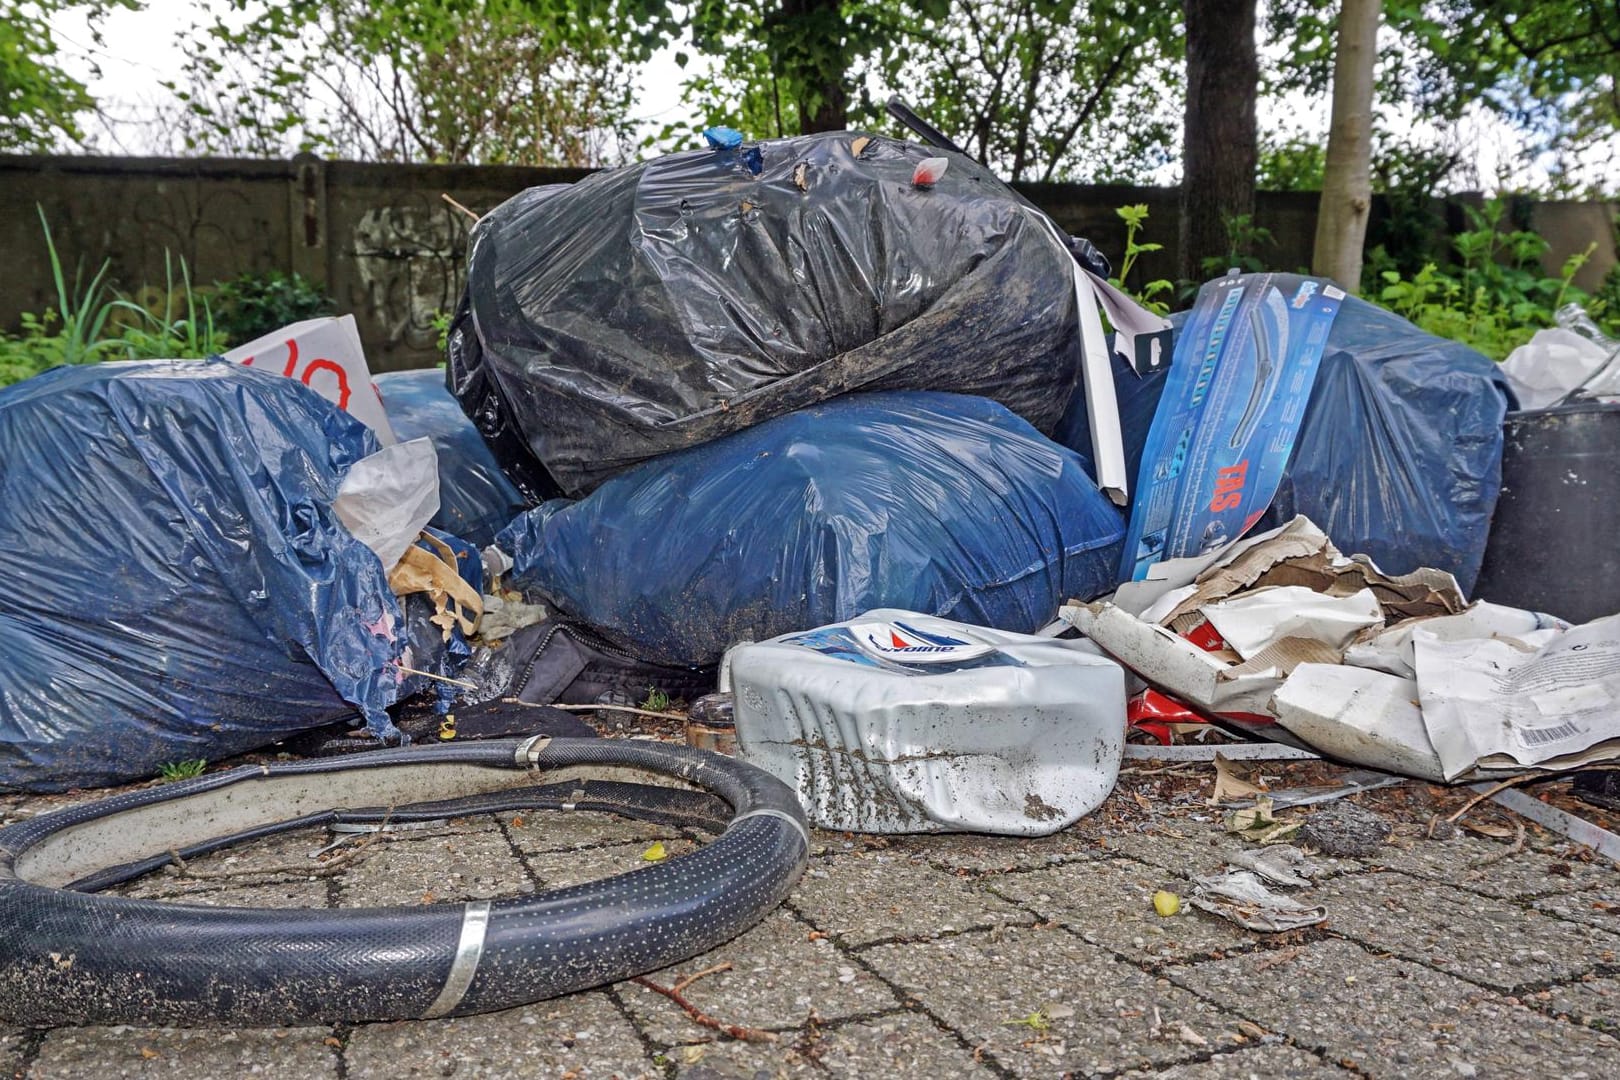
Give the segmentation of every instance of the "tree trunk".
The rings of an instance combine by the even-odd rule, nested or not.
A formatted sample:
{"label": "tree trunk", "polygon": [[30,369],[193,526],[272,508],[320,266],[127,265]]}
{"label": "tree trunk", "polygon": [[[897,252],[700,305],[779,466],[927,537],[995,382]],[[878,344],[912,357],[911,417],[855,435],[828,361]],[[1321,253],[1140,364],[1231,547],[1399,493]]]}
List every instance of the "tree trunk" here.
{"label": "tree trunk", "polygon": [[1359,293],[1365,235],[1371,204],[1370,164],[1373,84],[1381,0],[1342,0],[1335,60],[1331,123],[1312,262],[1313,274],[1331,279],[1351,293]]}
{"label": "tree trunk", "polygon": [[783,26],[788,32],[787,48],[783,51],[783,75],[787,76],[798,97],[797,108],[800,133],[843,130],[848,127],[847,57],[845,42],[848,30],[841,11],[841,0],[782,0],[780,12]]}
{"label": "tree trunk", "polygon": [[1209,276],[1201,264],[1206,257],[1224,259],[1231,250],[1227,223],[1238,217],[1253,216],[1257,158],[1256,100],[1258,92],[1258,66],[1255,39],[1257,0],[1184,0],[1187,51],[1180,228],[1179,277],[1199,281]]}

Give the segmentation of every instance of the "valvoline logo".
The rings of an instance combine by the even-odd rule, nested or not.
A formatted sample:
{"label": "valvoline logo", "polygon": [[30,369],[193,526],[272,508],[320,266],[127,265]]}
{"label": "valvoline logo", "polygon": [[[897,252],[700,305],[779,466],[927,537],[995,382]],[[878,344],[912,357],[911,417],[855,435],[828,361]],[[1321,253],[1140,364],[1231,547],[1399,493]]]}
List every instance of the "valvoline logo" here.
{"label": "valvoline logo", "polygon": [[993,646],[969,641],[943,633],[925,631],[903,622],[853,624],[850,629],[858,644],[870,654],[904,663],[935,663],[958,662],[989,654],[995,650]]}

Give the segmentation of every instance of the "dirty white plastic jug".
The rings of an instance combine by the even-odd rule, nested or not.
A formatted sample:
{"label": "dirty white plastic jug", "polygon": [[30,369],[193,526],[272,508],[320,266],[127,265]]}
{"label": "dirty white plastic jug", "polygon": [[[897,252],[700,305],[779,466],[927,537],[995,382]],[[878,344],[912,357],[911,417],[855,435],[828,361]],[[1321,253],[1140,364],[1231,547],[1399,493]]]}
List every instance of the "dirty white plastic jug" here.
{"label": "dirty white plastic jug", "polygon": [[1125,683],[1122,668],[1078,642],[998,631],[886,608],[851,621],[734,648],[726,656],[721,686],[734,694],[738,754],[796,788],[808,815],[822,828],[875,833],[964,831],[1016,835],[1046,835],[1067,826],[1100,805],[1114,786],[1124,747]]}

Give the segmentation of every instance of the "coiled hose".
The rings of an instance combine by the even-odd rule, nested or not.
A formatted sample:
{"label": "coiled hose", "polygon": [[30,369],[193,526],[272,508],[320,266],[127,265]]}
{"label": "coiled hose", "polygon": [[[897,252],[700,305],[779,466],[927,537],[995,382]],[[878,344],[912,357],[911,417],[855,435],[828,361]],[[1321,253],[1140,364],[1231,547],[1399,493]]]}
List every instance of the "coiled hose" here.
{"label": "coiled hose", "polygon": [[[348,758],[251,766],[77,806],[0,829],[0,1022],[22,1025],[81,1023],[179,1023],[284,1024],[458,1016],[509,1008],[655,970],[713,948],[758,922],[782,900],[806,867],[808,845],[804,815],[792,791],[765,772],[726,757],[686,747],[640,741],[536,738],[370,752]],[[695,852],[614,877],[520,898],[412,907],[332,910],[216,908],[91,894],[172,860],[286,830],[338,820],[399,821],[507,808],[567,805],[724,830]],[[688,784],[686,789],[645,785],[650,774]]]}

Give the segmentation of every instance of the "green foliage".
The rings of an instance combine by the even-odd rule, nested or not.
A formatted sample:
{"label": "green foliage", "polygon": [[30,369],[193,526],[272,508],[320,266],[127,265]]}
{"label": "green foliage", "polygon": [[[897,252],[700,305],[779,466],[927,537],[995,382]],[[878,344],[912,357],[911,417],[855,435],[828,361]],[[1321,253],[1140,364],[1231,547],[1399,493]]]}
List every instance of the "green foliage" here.
{"label": "green foliage", "polygon": [[1385,140],[1372,161],[1374,191],[1383,194],[1386,212],[1369,223],[1362,291],[1369,296],[1377,292],[1383,273],[1392,270],[1411,277],[1428,264],[1439,264],[1447,258],[1446,224],[1436,192],[1442,190],[1461,164],[1461,155],[1454,150],[1426,147],[1407,140]]}
{"label": "green foliage", "polygon": [[1507,203],[1491,199],[1482,210],[1467,207],[1471,228],[1451,238],[1458,263],[1441,268],[1430,262],[1410,276],[1390,268],[1379,273],[1378,302],[1427,331],[1463,342],[1500,361],[1540,329],[1553,326],[1556,309],[1568,302],[1588,304],[1597,318],[1605,317],[1604,307],[1573,284],[1573,278],[1595,250],[1595,244],[1567,259],[1557,276],[1547,277],[1538,261],[1549,246],[1538,234],[1505,222]]}
{"label": "green foliage", "polygon": [[1161,315],[1168,313],[1168,304],[1159,298],[1169,296],[1173,290],[1173,283],[1166,279],[1149,280],[1138,290],[1132,291],[1126,283],[1140,255],[1162,250],[1162,244],[1139,242],[1136,238],[1149,215],[1148,208],[1144,203],[1116,208],[1116,213],[1126,225],[1125,253],[1116,277],[1110,283],[1132,294],[1147,309]]}
{"label": "green foliage", "polygon": [[872,79],[909,97],[924,116],[962,143],[969,153],[1007,179],[1050,181],[1082,176],[1096,181],[1131,178],[1169,161],[1181,128],[1182,35],[1179,5],[1142,5],[1116,0],[956,0],[936,3],[910,1],[899,4],[898,15],[906,20],[891,47],[874,56]]}
{"label": "green foliage", "polygon": [[1206,277],[1219,276],[1234,267],[1245,273],[1263,272],[1267,267],[1257,253],[1261,246],[1275,246],[1275,240],[1269,229],[1254,224],[1252,214],[1222,216],[1229,248],[1226,255],[1202,259],[1202,269]]}
{"label": "green foliage", "polygon": [[250,341],[292,323],[332,314],[335,309],[334,302],[319,286],[296,272],[289,275],[278,271],[246,272],[215,286],[212,303],[215,327],[226,340],[234,344]]}
{"label": "green foliage", "polygon": [[1262,139],[1257,169],[1256,185],[1259,190],[1274,191],[1321,191],[1325,169],[1325,140],[1296,136],[1280,140]]}
{"label": "green foliage", "polygon": [[206,770],[208,762],[204,759],[193,759],[164,763],[159,766],[159,780],[163,783],[169,783],[193,778],[203,775]]}
{"label": "green foliage", "polygon": [[165,281],[162,289],[144,303],[123,296],[111,302],[112,321],[118,325],[120,334],[109,342],[109,359],[190,359],[203,358],[224,351],[225,339],[216,326],[209,301],[193,289],[189,270],[183,258],[179,260],[180,280],[176,282],[174,260],[165,250]]}
{"label": "green foliage", "polygon": [[631,140],[632,63],[646,56],[649,0],[289,0],[263,7],[252,0],[228,0],[187,42],[187,82],[172,87],[184,105],[182,135],[190,150],[280,156],[294,146],[365,160],[587,166],[617,163]]}
{"label": "green foliage", "polygon": [[[1443,126],[1479,104],[1513,124],[1529,140],[1532,152],[1550,152],[1569,159],[1589,151],[1595,142],[1620,131],[1620,5],[1596,0],[1385,0],[1377,63],[1376,97],[1384,104]],[[1307,0],[1268,0],[1264,34],[1277,45],[1276,56],[1287,58],[1266,73],[1266,92],[1300,91],[1324,96],[1331,84],[1338,7]]]}
{"label": "green foliage", "polygon": [[[455,318],[452,313],[437,309],[431,319],[429,325],[436,333],[436,348],[441,353],[446,353],[448,346],[448,337]],[[445,361],[441,360],[440,366],[444,365]]]}
{"label": "green foliage", "polygon": [[645,710],[657,712],[667,712],[671,706],[671,699],[666,691],[655,687],[649,687],[646,698],[640,707]]}
{"label": "green foliage", "polygon": [[0,334],[0,387],[17,382],[57,366],[110,360],[205,357],[223,351],[224,339],[216,332],[207,301],[193,289],[185,262],[181,259],[179,283],[166,252],[166,285],[144,304],[115,293],[108,284],[110,261],[105,259],[86,283],[80,265],[69,283],[43,210],[39,211],[56,293],[56,306],[41,313],[22,313],[19,335]]}
{"label": "green foliage", "polygon": [[0,0],[0,152],[42,153],[54,150],[61,139],[76,144],[84,139],[77,119],[95,106],[85,84],[61,69],[61,49],[51,26],[52,17],[76,10],[88,10],[93,44],[102,45],[99,21],[112,8],[139,9],[138,0]]}
{"label": "green foliage", "polygon": [[1174,6],[1144,7],[1117,0],[921,0],[782,3],[778,0],[698,0],[690,23],[697,51],[716,59],[713,72],[689,79],[685,91],[701,122],[665,128],[662,140],[691,135],[687,128],[725,122],[757,138],[799,134],[824,110],[828,85],[841,86],[847,95],[848,125],[910,135],[887,118],[882,106],[889,90],[903,95],[926,119],[1008,180],[1122,179],[1168,162],[1180,124],[1178,86],[1182,41],[1179,16]]}

